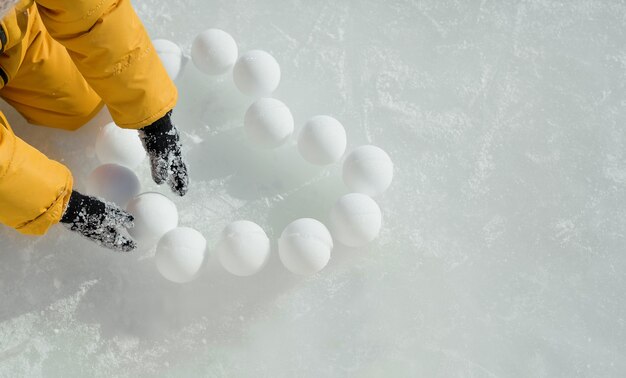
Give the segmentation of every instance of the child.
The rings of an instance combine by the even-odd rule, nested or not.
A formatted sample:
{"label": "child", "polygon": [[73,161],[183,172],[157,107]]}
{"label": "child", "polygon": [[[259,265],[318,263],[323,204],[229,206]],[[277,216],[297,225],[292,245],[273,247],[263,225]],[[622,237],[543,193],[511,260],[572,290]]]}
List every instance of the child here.
{"label": "child", "polygon": [[[175,193],[183,197],[188,190],[187,167],[182,157],[178,131],[169,118],[177,100],[177,91],[162,65],[141,22],[132,8],[129,0],[0,0],[0,96],[21,113],[30,123],[69,130],[76,130],[89,120],[106,104],[116,124],[123,128],[138,129],[140,138],[150,158],[153,179],[158,184],[166,182]],[[132,216],[116,206],[72,190],[72,176],[67,167],[50,159],[14,135],[4,116],[0,112],[0,222],[25,234],[42,235],[54,224],[59,223],[108,248],[119,251],[130,251],[136,248],[135,242],[119,233],[125,227],[132,227]]]}

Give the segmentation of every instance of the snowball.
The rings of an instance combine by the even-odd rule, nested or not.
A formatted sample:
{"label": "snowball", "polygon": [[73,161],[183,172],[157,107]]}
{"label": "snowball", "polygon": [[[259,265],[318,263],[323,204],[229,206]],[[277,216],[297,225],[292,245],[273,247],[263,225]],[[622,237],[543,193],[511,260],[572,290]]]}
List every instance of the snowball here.
{"label": "snowball", "polygon": [[191,50],[191,57],[194,64],[200,71],[210,75],[220,75],[232,68],[236,61],[238,56],[238,46],[230,34],[218,29],[208,29],[197,35],[193,42]]}
{"label": "snowball", "polygon": [[342,124],[334,118],[327,116],[316,116],[309,120],[300,131],[298,139],[298,148],[301,155],[308,161],[313,164],[322,165],[330,164],[339,160],[343,155],[345,151],[347,143],[347,139],[345,130]]}
{"label": "snowball", "polygon": [[264,51],[258,50],[253,50],[241,56],[235,64],[233,72],[233,76],[235,84],[240,91],[244,94],[255,97],[267,96],[274,92],[277,88],[280,82],[281,76],[280,66],[273,56]]}
{"label": "snowball", "polygon": [[352,191],[366,194],[373,197],[382,193],[390,186],[393,178],[393,164],[387,153],[378,147],[369,145],[359,147],[350,153],[346,158],[343,165],[343,180],[347,187]]}
{"label": "snowball", "polygon": [[184,227],[180,227],[169,231],[159,240],[155,256],[157,268],[164,277],[169,280],[178,283],[185,283],[190,281],[195,278],[202,265],[205,255],[206,245],[206,241],[202,234],[192,228]]}
{"label": "snowball", "polygon": [[156,39],[152,41],[153,45],[163,64],[169,76],[172,80],[176,80],[180,73],[183,65],[183,54],[181,49],[178,45],[171,41],[163,39]]}
{"label": "snowball", "polygon": [[234,222],[229,225],[223,230],[221,239],[217,246],[217,255],[223,267],[232,274],[239,276],[247,276],[255,274],[265,265],[270,253],[270,242],[266,234],[262,228],[253,222],[243,220]]}
{"label": "snowball", "polygon": [[360,193],[351,193],[341,197],[335,204],[330,215],[330,226],[333,237],[344,245],[352,247],[361,247],[375,239],[379,234],[382,222],[382,216],[380,208],[376,202],[368,196]]}
{"label": "snowball", "polygon": [[253,142],[259,146],[265,148],[275,148],[282,144],[292,135],[294,128],[294,119],[288,107],[281,101],[271,98],[261,98],[250,106],[245,115],[244,122],[244,129],[246,133]]}
{"label": "snowball", "polygon": [[96,140],[96,154],[101,163],[106,164],[111,163],[125,166],[131,168],[135,168],[142,162],[146,155],[145,150],[139,138],[137,130],[125,129],[119,127],[114,123],[109,123],[102,128],[99,133]]}
{"label": "snowball", "polygon": [[314,219],[308,218],[303,218],[295,221],[290,224],[284,229],[278,242],[279,252],[280,259],[286,268],[295,274],[308,275],[314,274],[324,268],[330,259],[331,250],[333,249],[333,241],[330,233],[326,227],[320,222]]}
{"label": "snowball", "polygon": [[137,195],[140,191],[141,186],[139,180],[133,171],[126,167],[114,164],[106,164],[96,168],[89,176],[87,180],[87,190],[89,194],[106,199],[108,201],[113,202],[122,207],[126,206],[129,200]]}
{"label": "snowball", "polygon": [[126,208],[134,217],[134,227],[129,229],[129,233],[135,240],[148,246],[152,246],[167,232],[177,227],[178,223],[178,214],[177,209],[174,203],[162,194],[153,192],[147,192],[139,195],[132,199],[128,204]]}

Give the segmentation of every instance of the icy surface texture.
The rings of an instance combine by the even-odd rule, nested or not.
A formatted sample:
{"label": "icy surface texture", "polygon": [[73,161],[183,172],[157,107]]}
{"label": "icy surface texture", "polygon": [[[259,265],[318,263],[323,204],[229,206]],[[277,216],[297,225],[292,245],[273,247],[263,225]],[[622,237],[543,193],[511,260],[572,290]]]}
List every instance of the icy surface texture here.
{"label": "icy surface texture", "polygon": [[[260,151],[248,142],[243,130],[243,114],[253,100],[240,95],[229,77],[206,77],[189,64],[177,82],[182,97],[174,117],[189,164],[192,182],[185,198],[172,197],[180,210],[180,225],[194,227],[207,238],[209,258],[199,279],[181,286],[166,281],[158,273],[150,250],[115,255],[57,226],[43,238],[25,237],[5,228],[0,229],[0,376],[319,377],[333,376],[380,377],[619,377],[626,373],[626,239],[626,91],[626,5],[623,1],[351,0],[222,0],[134,1],[153,38],[170,38],[188,53],[195,34],[211,26],[226,30],[239,42],[241,52],[262,48],[277,57],[284,76],[275,96],[289,105],[299,126],[316,114],[334,115],[347,129],[349,149],[369,143],[385,149],[395,163],[395,182],[377,201],[384,214],[380,239],[363,249],[336,248],[327,267],[315,277],[297,278],[279,264],[275,242],[285,226],[299,217],[314,217],[326,223],[334,201],[346,192],[338,164],[320,168],[304,162],[291,142],[274,151]],[[224,226],[242,218],[263,225],[274,246],[268,265],[256,276],[241,278],[226,273],[218,264],[213,249]],[[91,149],[98,127],[109,121],[105,114],[74,134],[28,126],[10,109],[8,116],[19,135],[73,170],[80,191],[89,172],[98,165]],[[145,189],[168,194],[168,188],[153,185],[147,161],[138,170]]]}

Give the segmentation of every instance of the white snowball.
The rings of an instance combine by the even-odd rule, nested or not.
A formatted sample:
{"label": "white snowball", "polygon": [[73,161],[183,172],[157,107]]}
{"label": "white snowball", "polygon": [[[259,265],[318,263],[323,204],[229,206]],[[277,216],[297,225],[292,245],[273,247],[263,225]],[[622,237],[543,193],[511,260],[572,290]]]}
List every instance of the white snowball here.
{"label": "white snowball", "polygon": [[257,97],[268,96],[276,90],[280,82],[281,76],[280,66],[274,57],[262,50],[253,50],[241,56],[235,64],[233,72],[233,76],[235,84],[242,93],[250,96]]}
{"label": "white snowball", "polygon": [[345,151],[347,143],[347,139],[345,130],[342,124],[334,118],[327,116],[316,116],[309,120],[300,131],[298,139],[298,148],[300,153],[305,159],[311,163],[319,165],[324,165],[333,163],[339,160],[343,155]]}
{"label": "white snowball", "polygon": [[308,218],[303,218],[295,221],[290,224],[284,229],[278,242],[279,252],[279,256],[283,264],[287,269],[296,274],[306,275],[310,275],[318,272],[325,267],[329,260],[331,252],[333,248],[333,241],[330,233],[326,227],[320,222],[314,219]]}
{"label": "white snowball", "polygon": [[130,199],[134,197],[140,192],[141,186],[136,174],[128,168],[114,164],[106,164],[96,168],[89,176],[87,180],[87,189],[89,194],[101,197],[118,205],[124,207]]}
{"label": "white snowball", "polygon": [[191,50],[191,57],[194,64],[200,71],[210,75],[218,75],[223,74],[233,67],[238,57],[238,48],[236,43],[232,36],[222,30],[216,29],[208,29],[197,35],[193,42]]}
{"label": "white snowball", "polygon": [[246,133],[253,142],[259,146],[265,148],[275,148],[282,144],[292,135],[294,128],[294,120],[292,114],[287,106],[281,101],[271,98],[261,98],[250,106],[245,115],[244,122],[244,129]]}
{"label": "white snowball", "polygon": [[135,168],[142,162],[146,155],[145,150],[140,140],[136,130],[119,128],[115,123],[109,123],[102,128],[99,133],[96,140],[96,155],[102,164],[109,164],[109,163],[121,165],[131,168]]}
{"label": "white snowball", "polygon": [[178,214],[177,209],[174,203],[162,194],[153,192],[147,192],[139,195],[132,199],[128,204],[126,208],[134,217],[134,227],[129,229],[129,234],[139,242],[147,246],[152,246],[167,232],[177,227],[178,223]]}
{"label": "white snowball", "polygon": [[163,64],[169,76],[172,80],[176,80],[180,73],[183,65],[183,54],[181,49],[178,45],[171,41],[163,39],[156,39],[152,41],[153,45]]}
{"label": "white snowball", "polygon": [[370,145],[366,145],[357,148],[348,155],[345,160],[343,166],[343,180],[346,185],[351,191],[366,194],[372,197],[376,196],[384,192],[391,184],[393,177],[393,164],[387,153],[378,147]]}
{"label": "white snowball", "polygon": [[341,197],[335,204],[330,215],[330,227],[332,231],[332,235],[340,242],[345,245],[352,247],[360,247],[370,242],[378,237],[381,228],[382,220],[382,216],[380,208],[376,202],[368,196],[360,193],[351,193]]}
{"label": "white snowball", "polygon": [[159,240],[155,256],[157,268],[164,277],[169,280],[178,283],[185,283],[194,279],[199,271],[205,258],[206,241],[202,234],[192,228],[184,227],[180,227],[169,231]]}
{"label": "white snowball", "polygon": [[243,220],[234,222],[229,225],[223,230],[221,239],[217,246],[217,255],[223,267],[232,274],[239,276],[247,276],[255,274],[265,265],[270,253],[270,241],[262,228],[253,222]]}

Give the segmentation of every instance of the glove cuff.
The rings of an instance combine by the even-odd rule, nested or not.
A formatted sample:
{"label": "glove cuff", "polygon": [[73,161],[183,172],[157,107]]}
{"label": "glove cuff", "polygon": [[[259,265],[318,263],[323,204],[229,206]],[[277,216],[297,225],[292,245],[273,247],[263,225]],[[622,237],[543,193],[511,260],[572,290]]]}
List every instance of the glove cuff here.
{"label": "glove cuff", "polygon": [[86,214],[103,214],[105,209],[105,204],[93,197],[85,195],[73,190],[64,214],[59,222],[71,225],[84,220]]}
{"label": "glove cuff", "polygon": [[69,200],[68,204],[62,217],[60,221],[62,223],[72,223],[78,216],[85,196],[73,190]]}
{"label": "glove cuff", "polygon": [[139,129],[147,136],[153,136],[162,135],[169,132],[173,127],[173,123],[172,125],[171,119],[172,109],[162,117],[156,121],[149,125]]}

